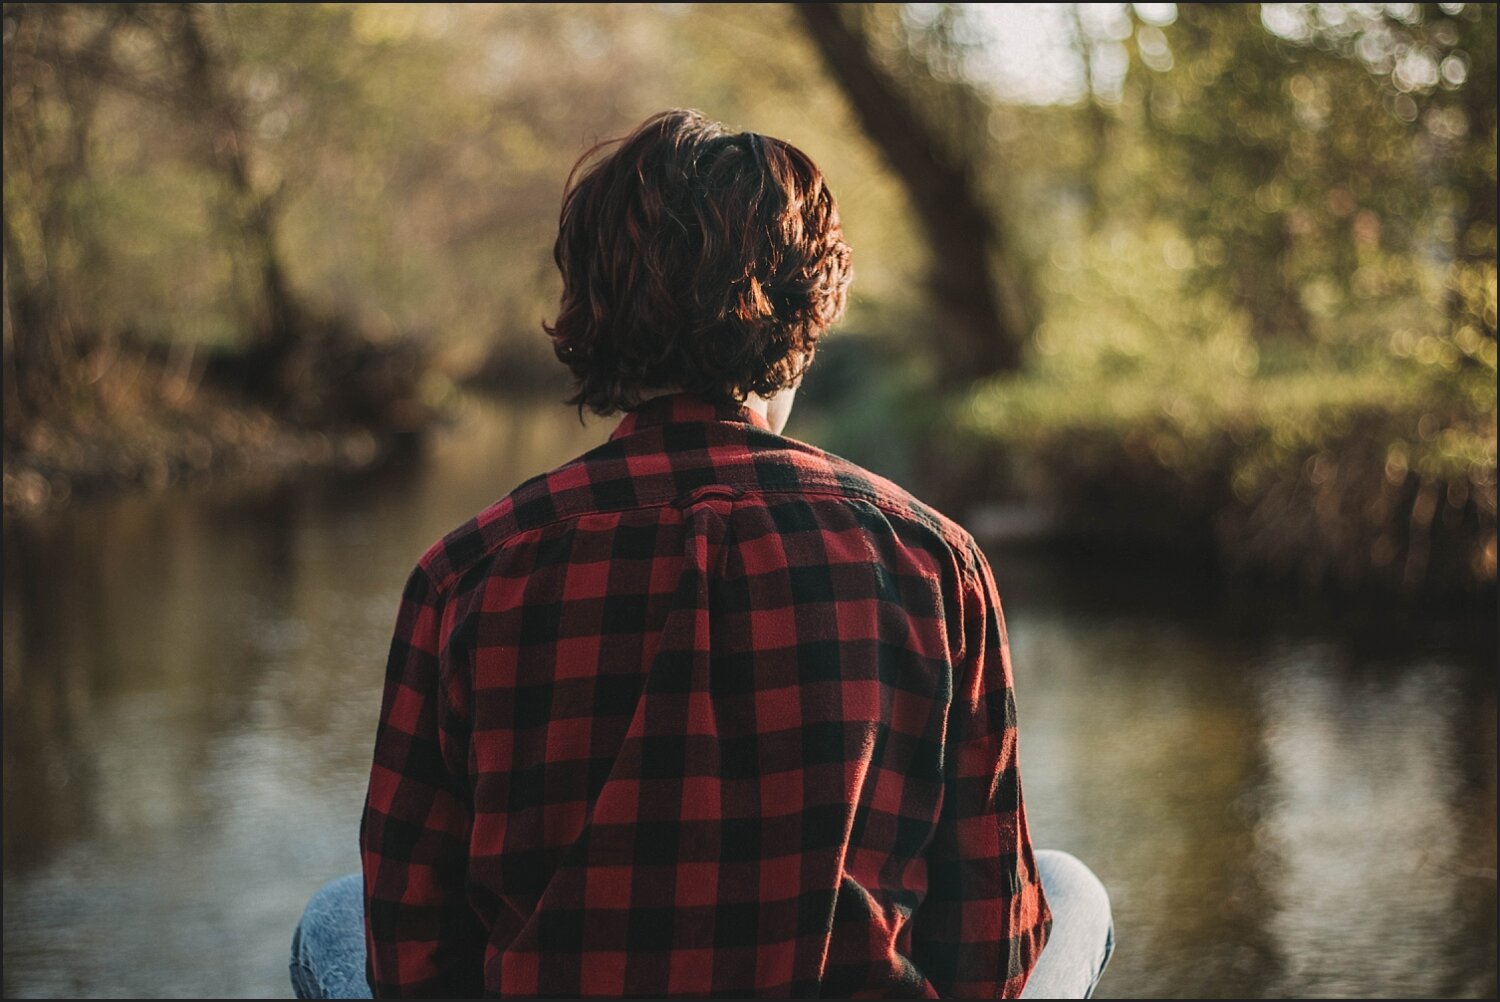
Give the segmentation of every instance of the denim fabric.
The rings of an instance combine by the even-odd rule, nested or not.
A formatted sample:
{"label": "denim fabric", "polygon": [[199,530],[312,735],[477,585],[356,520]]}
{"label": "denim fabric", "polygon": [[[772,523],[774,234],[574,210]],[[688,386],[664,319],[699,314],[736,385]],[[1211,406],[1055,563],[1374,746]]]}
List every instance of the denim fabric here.
{"label": "denim fabric", "polygon": [[1082,999],[1091,997],[1112,954],[1114,946],[1114,930],[1109,897],[1103,885],[1087,866],[1070,854],[1054,850],[1036,850],[1035,855],[1045,895],[1053,914],[1053,928],[1037,964],[1021,995],[1022,999]]}
{"label": "denim fabric", "polygon": [[342,999],[373,998],[366,976],[366,948],[363,924],[363,877],[358,873],[335,879],[314,893],[291,940],[290,977],[296,997],[306,999]]}

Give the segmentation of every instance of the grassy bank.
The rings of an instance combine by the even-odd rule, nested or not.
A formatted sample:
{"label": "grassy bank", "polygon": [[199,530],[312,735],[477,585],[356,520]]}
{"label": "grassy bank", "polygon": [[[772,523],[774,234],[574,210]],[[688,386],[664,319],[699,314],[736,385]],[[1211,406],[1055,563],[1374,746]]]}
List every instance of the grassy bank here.
{"label": "grassy bank", "polygon": [[792,431],[895,479],[960,519],[993,503],[1022,505],[1029,525],[1049,524],[1055,541],[1134,558],[1205,563],[1227,573],[1323,587],[1436,596],[1489,593],[1496,579],[1496,345],[1475,326],[1393,322],[1382,336],[1359,331],[1317,342],[1258,345],[1230,325],[1199,339],[1178,338],[1172,351],[1122,352],[1108,330],[1086,345],[1078,327],[1050,345],[1046,325],[1029,368],[946,395],[933,390],[929,372],[903,358],[900,344],[853,334],[831,338],[801,394]]}
{"label": "grassy bank", "polygon": [[932,414],[948,432],[935,436],[944,493],[1025,499],[1050,507],[1062,533],[1090,544],[1186,554],[1207,553],[1228,570],[1344,587],[1376,587],[1407,592],[1470,592],[1494,586],[1496,570],[1495,342],[1444,343],[1427,336],[1380,358],[1289,348],[1273,359],[1192,351],[1159,368],[1068,378],[1043,374],[990,381]]}

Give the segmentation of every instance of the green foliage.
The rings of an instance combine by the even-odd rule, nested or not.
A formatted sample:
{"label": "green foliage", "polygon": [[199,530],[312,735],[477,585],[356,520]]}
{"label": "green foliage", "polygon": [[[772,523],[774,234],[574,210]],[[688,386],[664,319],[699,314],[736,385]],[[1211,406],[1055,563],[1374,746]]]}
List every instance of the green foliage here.
{"label": "green foliage", "polygon": [[[904,297],[912,243],[898,186],[883,174],[788,12],[768,5],[712,5],[691,11],[633,5],[248,4],[212,6],[201,20],[207,41],[224,65],[234,108],[245,124],[254,189],[276,213],[278,244],[295,292],[325,312],[350,316],[374,336],[415,330],[448,342],[537,341],[558,294],[551,253],[562,184],[574,160],[595,141],[622,133],[663,106],[692,105],[729,122],[789,138],[828,166],[859,253],[861,283],[852,318],[868,327],[879,326],[878,300],[887,288]],[[48,113],[33,133],[63,150],[72,116],[87,133],[80,169],[66,178],[77,220],[48,267],[80,323],[105,335],[127,329],[158,339],[220,342],[244,335],[256,281],[224,203],[223,184],[204,163],[210,138],[182,92],[167,5],[145,5],[123,15],[93,5],[59,5],[61,9],[25,8],[18,15],[46,34],[24,83]],[[6,204],[24,238],[50,178],[43,156],[17,164],[7,141]],[[99,102],[82,109],[68,88],[87,87]],[[96,37],[104,40],[89,60],[81,56]],[[6,43],[9,58],[24,38]]]}
{"label": "green foliage", "polygon": [[1447,591],[1495,580],[1494,6],[1476,5],[1384,10],[1362,5],[1188,5],[1168,24],[1140,21],[1095,42],[1129,46],[1129,74],[1117,90],[1096,92],[1080,107],[995,110],[991,158],[1006,181],[993,189],[1030,242],[1044,314],[1024,373],[975,386],[933,421],[917,453],[936,444],[942,456],[929,463],[970,493],[1017,494],[1051,505],[1066,530],[1121,543],[1214,548],[1226,564],[1353,584]]}
{"label": "green foliage", "polygon": [[[263,279],[245,219],[260,211],[296,299],[376,340],[414,331],[443,344],[456,369],[487,353],[500,381],[524,382],[551,359],[540,329],[558,294],[550,254],[563,178],[580,152],[666,106],[685,106],[798,143],[826,170],[838,195],[857,270],[849,316],[809,379],[794,430],[922,487],[1024,492],[1083,518],[1101,500],[1122,499],[1122,534],[1195,518],[1231,561],[1345,579],[1388,578],[1403,586],[1495,577],[1495,7],[1491,5],[1236,4],[1110,5],[1051,13],[1075,33],[1055,52],[1078,61],[1080,83],[1048,106],[1008,103],[985,77],[990,9],[968,4],[861,5],[857,13],[876,62],[908,93],[977,190],[1015,269],[996,284],[1032,301],[1039,318],[1022,373],[940,400],[930,388],[957,348],[927,290],[934,249],[787,5],[331,4],[205,5],[197,19],[227,90],[218,113],[238,120],[248,174],[237,197],[226,180],[222,130],[184,88],[177,5],[5,5],[6,353],[44,373],[70,351],[129,332],[167,346],[248,344]],[[27,344],[13,318],[46,316],[45,336]]]}

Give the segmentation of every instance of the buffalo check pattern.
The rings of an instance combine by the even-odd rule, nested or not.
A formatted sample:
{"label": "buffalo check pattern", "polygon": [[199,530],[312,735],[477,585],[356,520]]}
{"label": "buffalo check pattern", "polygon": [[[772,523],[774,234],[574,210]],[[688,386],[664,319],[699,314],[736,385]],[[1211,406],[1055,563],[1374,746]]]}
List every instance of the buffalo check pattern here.
{"label": "buffalo check pattern", "polygon": [[814,448],[774,434],[754,411],[679,394],[653,399],[626,416],[607,443],[519,488],[435,545],[408,578],[394,635],[361,834],[370,983],[378,996],[1018,996],[1051,927],[1031,849],[1019,782],[1011,668],[999,601],[988,563],[965,531],[889,482]]}

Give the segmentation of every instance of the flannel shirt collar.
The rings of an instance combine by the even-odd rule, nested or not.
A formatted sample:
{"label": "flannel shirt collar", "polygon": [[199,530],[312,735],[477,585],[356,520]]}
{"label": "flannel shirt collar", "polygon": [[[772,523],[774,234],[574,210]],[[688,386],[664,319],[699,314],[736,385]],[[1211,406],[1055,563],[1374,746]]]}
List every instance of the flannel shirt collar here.
{"label": "flannel shirt collar", "polygon": [[716,402],[688,393],[675,393],[649,399],[625,415],[611,435],[611,440],[623,437],[645,428],[672,423],[690,423],[724,421],[748,424],[769,432],[770,426],[762,416],[744,405],[731,402]]}

